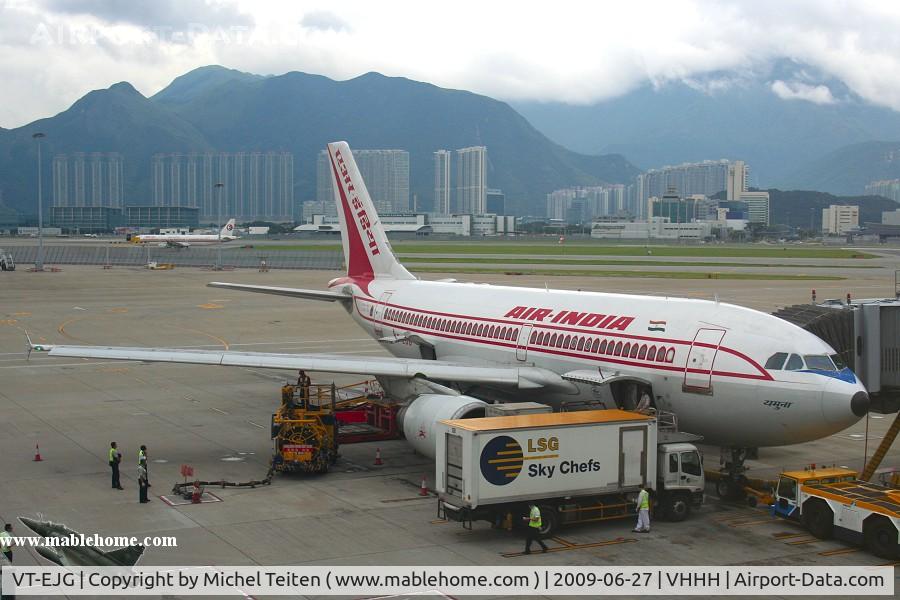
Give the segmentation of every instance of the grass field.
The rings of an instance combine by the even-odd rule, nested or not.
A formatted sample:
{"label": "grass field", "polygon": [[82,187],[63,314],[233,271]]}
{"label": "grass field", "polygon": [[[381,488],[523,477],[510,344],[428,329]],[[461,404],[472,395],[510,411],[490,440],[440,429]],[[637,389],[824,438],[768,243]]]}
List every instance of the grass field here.
{"label": "grass field", "polygon": [[[399,242],[391,245],[399,254],[429,254],[462,255],[481,254],[492,255],[581,256],[646,256],[711,258],[716,257],[751,258],[861,259],[876,258],[872,253],[838,248],[785,246],[694,246],[595,245],[591,244],[554,245],[550,244],[529,244],[510,242],[482,243],[471,243],[455,242],[447,243]],[[313,244],[280,245],[274,244],[253,245],[255,249],[271,251],[288,250],[319,251],[336,251],[342,247],[338,244],[317,245]]]}
{"label": "grass field", "polygon": [[[466,257],[462,258],[440,257],[402,256],[402,262],[407,263],[421,263],[434,264],[453,263],[519,265],[528,264],[543,265],[606,266],[604,265],[623,266],[700,267],[758,267],[765,268],[769,267],[798,268],[834,268],[833,264],[812,264],[778,263],[767,264],[738,262],[684,261],[634,260],[567,258],[500,258]],[[867,265],[862,264],[845,266],[841,268],[871,269],[880,267],[876,265]]]}
{"label": "grass field", "polygon": [[636,278],[695,279],[748,280],[764,280],[833,281],[844,280],[844,277],[823,275],[786,274],[742,273],[713,273],[686,271],[631,271],[609,270],[562,270],[528,269],[456,268],[422,267],[413,269],[414,272],[425,273],[525,275],[554,276],[611,277]]}

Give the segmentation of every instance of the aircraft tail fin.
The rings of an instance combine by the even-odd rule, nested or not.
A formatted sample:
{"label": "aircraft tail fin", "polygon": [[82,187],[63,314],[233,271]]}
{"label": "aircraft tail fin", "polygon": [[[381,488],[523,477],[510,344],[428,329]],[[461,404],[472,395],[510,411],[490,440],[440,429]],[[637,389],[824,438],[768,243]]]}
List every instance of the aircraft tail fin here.
{"label": "aircraft tail fin", "polygon": [[232,217],[225,225],[221,230],[220,234],[222,238],[228,236],[234,237],[235,233],[234,231],[235,227],[236,219]]}
{"label": "aircraft tail fin", "polygon": [[142,555],[145,549],[144,545],[134,545],[132,546],[128,546],[107,552],[107,557],[113,561],[123,566],[131,566],[135,565]]}
{"label": "aircraft tail fin", "polygon": [[347,142],[328,143],[328,151],[333,179],[335,200],[341,226],[343,248],[348,275],[366,290],[368,281],[379,278],[410,280],[414,278],[395,257],[375,208]]}

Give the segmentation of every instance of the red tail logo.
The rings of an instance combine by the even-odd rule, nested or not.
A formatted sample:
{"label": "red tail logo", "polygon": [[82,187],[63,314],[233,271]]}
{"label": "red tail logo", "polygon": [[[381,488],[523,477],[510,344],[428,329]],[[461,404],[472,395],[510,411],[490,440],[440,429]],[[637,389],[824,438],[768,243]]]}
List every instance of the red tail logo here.
{"label": "red tail logo", "polygon": [[[340,150],[331,156],[331,161],[336,188],[339,193],[349,247],[347,273],[349,277],[359,280],[360,286],[367,290],[368,281],[374,280],[374,271],[369,256],[376,256],[380,254],[377,242],[371,228],[369,217],[359,197]],[[365,244],[360,233],[365,231],[366,239]]]}

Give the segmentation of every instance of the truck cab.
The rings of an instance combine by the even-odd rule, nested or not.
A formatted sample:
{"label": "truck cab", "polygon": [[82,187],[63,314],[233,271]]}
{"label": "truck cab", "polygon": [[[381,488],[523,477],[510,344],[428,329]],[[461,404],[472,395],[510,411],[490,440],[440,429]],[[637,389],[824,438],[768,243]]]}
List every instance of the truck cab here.
{"label": "truck cab", "polygon": [[11,254],[0,248],[0,270],[5,271],[14,271],[16,266],[13,258]]}
{"label": "truck cab", "polygon": [[658,445],[657,480],[658,505],[667,519],[680,522],[688,515],[692,507],[702,505],[705,482],[701,453],[692,443],[664,443]]}

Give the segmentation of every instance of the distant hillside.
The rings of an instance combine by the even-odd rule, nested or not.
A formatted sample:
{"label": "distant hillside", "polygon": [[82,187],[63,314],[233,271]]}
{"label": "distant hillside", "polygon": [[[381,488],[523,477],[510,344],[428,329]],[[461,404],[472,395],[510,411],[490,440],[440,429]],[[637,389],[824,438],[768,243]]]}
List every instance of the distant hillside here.
{"label": "distant hillside", "polygon": [[[823,76],[808,66],[790,61],[781,61],[767,70],[753,73],[717,72],[685,82],[669,82],[655,86],[647,85],[619,97],[587,106],[575,106],[558,103],[516,102],[513,106],[537,128],[555,141],[576,151],[588,153],[620,153],[642,169],[655,168],[684,162],[724,158],[747,160],[751,167],[751,184],[757,187],[778,187],[786,189],[818,189],[835,193],[862,193],[862,188],[851,189],[839,179],[814,180],[795,171],[846,145],[885,139],[900,139],[900,113],[868,103],[851,92],[843,83]],[[818,104],[804,100],[780,98],[772,89],[777,80],[790,85],[825,86],[833,99],[831,103]]]}
{"label": "distant hillside", "polygon": [[803,188],[822,189],[844,194],[857,194],[864,193],[866,184],[876,180],[900,178],[900,142],[890,142],[872,141],[842,147],[802,166],[789,176],[789,179]]}
{"label": "distant hillside", "polygon": [[776,189],[769,189],[770,199],[770,220],[772,224],[783,224],[804,229],[820,229],[822,224],[822,210],[830,205],[858,205],[860,212],[859,220],[860,224],[867,222],[881,222],[882,212],[900,208],[898,204],[889,199],[878,196],[838,196],[823,192],[798,190],[784,191]]}
{"label": "distant hillside", "polygon": [[219,67],[203,67],[180,77],[151,98],[145,98],[126,82],[88,94],[63,113],[14,130],[0,131],[0,189],[7,204],[24,212],[35,213],[34,179],[35,145],[30,135],[37,130],[48,134],[44,142],[45,199],[49,200],[50,178],[49,157],[56,153],[78,151],[122,152],[126,160],[126,203],[139,204],[150,200],[150,157],[156,152],[277,150],[295,154],[295,201],[315,199],[315,157],[328,141],[345,139],[355,148],[398,148],[410,151],[410,192],[418,195],[420,207],[429,208],[433,197],[433,151],[485,144],[488,148],[488,186],[503,188],[510,210],[519,214],[543,214],[545,193],[564,186],[629,182],[639,171],[621,156],[583,156],[552,143],[505,103],[471,93],[373,73],[342,82],[298,72],[266,78]]}

